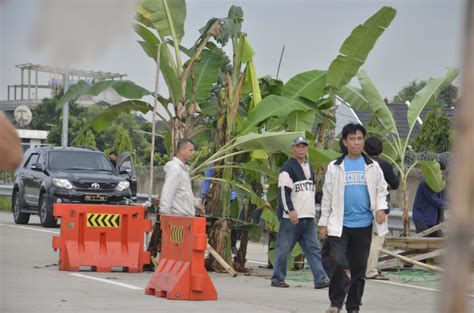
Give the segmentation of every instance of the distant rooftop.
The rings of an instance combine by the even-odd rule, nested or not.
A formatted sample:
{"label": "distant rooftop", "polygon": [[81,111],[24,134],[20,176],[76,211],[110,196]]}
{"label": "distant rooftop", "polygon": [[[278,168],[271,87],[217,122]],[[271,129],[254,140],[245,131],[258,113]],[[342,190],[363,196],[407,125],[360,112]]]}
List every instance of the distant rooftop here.
{"label": "distant rooftop", "polygon": [[117,78],[120,79],[127,76],[126,74],[107,72],[98,71],[80,70],[71,68],[52,66],[35,64],[29,63],[19,64],[14,67],[24,70],[36,71],[41,72],[59,74],[65,74],[68,72],[70,76],[75,76],[87,78],[94,78],[98,80],[112,80]]}

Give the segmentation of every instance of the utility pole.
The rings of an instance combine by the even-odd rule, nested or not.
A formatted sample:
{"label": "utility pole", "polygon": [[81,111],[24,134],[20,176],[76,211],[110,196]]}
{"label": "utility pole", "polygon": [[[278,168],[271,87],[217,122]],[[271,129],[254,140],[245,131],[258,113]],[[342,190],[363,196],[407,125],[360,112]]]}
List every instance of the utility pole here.
{"label": "utility pole", "polygon": [[[69,103],[68,101],[64,104],[63,109],[63,116],[62,127],[61,146],[63,147],[67,147],[68,145],[68,127],[69,107]],[[66,70],[63,76],[64,95],[66,93],[69,87],[69,67],[66,67]]]}

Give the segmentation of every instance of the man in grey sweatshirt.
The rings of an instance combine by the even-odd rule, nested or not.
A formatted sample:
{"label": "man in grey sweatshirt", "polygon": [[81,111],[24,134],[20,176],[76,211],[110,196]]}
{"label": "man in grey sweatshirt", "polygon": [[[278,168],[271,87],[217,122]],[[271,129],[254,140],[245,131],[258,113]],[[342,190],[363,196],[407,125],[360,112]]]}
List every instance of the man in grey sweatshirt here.
{"label": "man in grey sweatshirt", "polygon": [[190,216],[195,216],[197,208],[199,213],[202,213],[202,204],[200,199],[194,197],[192,189],[191,180],[189,174],[189,165],[187,164],[192,158],[194,151],[194,143],[189,139],[182,138],[178,141],[175,155],[172,160],[171,160],[165,164],[164,169],[166,175],[160,198],[160,214],[170,214]]}

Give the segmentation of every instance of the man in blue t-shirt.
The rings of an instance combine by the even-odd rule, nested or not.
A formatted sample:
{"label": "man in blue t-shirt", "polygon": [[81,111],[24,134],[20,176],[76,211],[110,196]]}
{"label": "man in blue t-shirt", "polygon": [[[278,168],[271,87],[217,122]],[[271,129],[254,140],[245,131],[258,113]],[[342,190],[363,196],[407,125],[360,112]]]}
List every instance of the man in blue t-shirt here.
{"label": "man in blue t-shirt", "polygon": [[341,157],[330,163],[326,173],[321,206],[321,216],[319,222],[321,238],[326,239],[324,244],[327,249],[328,253],[323,255],[323,264],[330,264],[329,273],[330,278],[329,295],[331,306],[325,313],[340,312],[345,299],[347,312],[358,312],[365,284],[365,276],[373,227],[378,234],[385,235],[388,230],[385,211],[387,207],[386,197],[388,193],[386,182],[379,164],[362,153],[364,147],[365,129],[361,124],[348,123],[342,130],[342,142],[346,149]]}

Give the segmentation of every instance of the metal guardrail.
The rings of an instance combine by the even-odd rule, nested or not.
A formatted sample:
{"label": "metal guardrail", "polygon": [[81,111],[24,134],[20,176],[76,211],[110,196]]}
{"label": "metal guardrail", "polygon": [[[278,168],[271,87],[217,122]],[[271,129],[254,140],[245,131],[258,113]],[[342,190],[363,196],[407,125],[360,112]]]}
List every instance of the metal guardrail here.
{"label": "metal guardrail", "polygon": [[[402,233],[403,229],[402,214],[402,208],[392,208],[388,218],[388,222],[389,228],[393,236]],[[0,185],[0,196],[6,196],[11,197],[13,185]],[[137,203],[145,203],[148,199],[148,195],[142,193],[137,195]],[[411,232],[415,230],[411,217],[411,212],[409,212],[410,228]],[[159,195],[153,195],[152,198],[154,200],[159,199]]]}
{"label": "metal guardrail", "polygon": [[[4,196],[11,197],[13,189],[13,185],[0,185],[0,196]],[[139,193],[138,195],[137,193],[137,202],[140,203],[145,203],[148,199],[148,194]],[[152,195],[152,200],[156,200],[160,198],[159,197],[158,195]]]}
{"label": "metal guardrail", "polygon": [[12,193],[13,186],[11,185],[0,185],[0,196],[6,196],[11,197]]}

